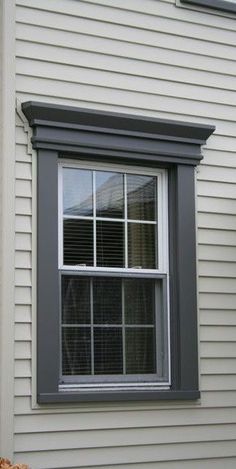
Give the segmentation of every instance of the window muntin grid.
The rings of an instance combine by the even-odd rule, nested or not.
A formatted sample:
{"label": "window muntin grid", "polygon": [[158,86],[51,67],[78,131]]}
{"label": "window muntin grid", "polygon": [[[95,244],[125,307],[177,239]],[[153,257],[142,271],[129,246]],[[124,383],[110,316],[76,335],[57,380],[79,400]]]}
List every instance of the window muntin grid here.
{"label": "window muntin grid", "polygon": [[[64,266],[90,267],[154,269],[158,268],[158,251],[157,232],[158,228],[157,207],[157,177],[96,170],[87,170],[75,168],[63,168],[63,261]],[[66,179],[69,171],[71,180],[80,182],[82,191],[77,189],[78,183],[74,191],[80,200],[84,185],[82,181],[90,176],[91,182],[90,187],[84,191],[85,195],[81,203],[68,208],[68,189],[64,187],[69,185]],[[74,196],[73,189],[70,188],[71,200]],[[129,212],[137,217],[128,217]],[[102,186],[100,181],[97,185],[97,180],[103,180]],[[129,190],[133,181],[133,190]],[[113,249],[114,255],[112,259],[111,253]],[[151,215],[148,220],[146,214]]]}
{"label": "window muntin grid", "polygon": [[[108,275],[118,275],[122,276],[122,272],[130,272],[130,276],[150,276],[156,278],[155,291],[159,289],[163,305],[162,314],[157,315],[157,304],[155,304],[155,324],[149,325],[155,332],[155,350],[153,354],[155,363],[154,373],[127,374],[125,360],[125,333],[129,328],[124,319],[124,310],[122,298],[122,323],[119,327],[122,335],[122,359],[123,365],[122,376],[118,374],[109,375],[103,374],[98,377],[94,375],[94,339],[93,306],[91,310],[90,336],[91,358],[91,374],[84,377],[80,375],[64,375],[62,360],[61,369],[62,383],[77,383],[84,385],[99,381],[101,386],[101,379],[110,383],[117,383],[126,382],[133,385],[141,386],[144,382],[167,386],[169,382],[170,368],[168,294],[168,290],[167,217],[167,175],[165,170],[140,171],[140,168],[124,171],[116,167],[111,169],[103,168],[95,169],[85,164],[60,164],[59,173],[59,215],[59,264],[62,275],[71,272],[77,275],[81,273],[90,275],[90,283],[92,275],[104,272]],[[93,225],[93,248],[93,261],[89,266],[82,263],[78,265],[63,264],[63,220],[79,220],[83,223],[90,221]],[[124,266],[99,266],[99,260],[97,254],[98,234],[96,229],[99,222],[116,224],[120,223],[124,228]],[[79,215],[73,210],[68,211],[68,207],[63,204],[63,173],[65,169],[84,171],[85,176],[92,175],[92,183],[90,187],[90,195],[91,203],[83,206],[83,214],[79,211]],[[158,257],[158,265],[141,266],[136,263],[130,266],[129,261],[129,251],[128,246],[129,242],[128,233],[129,229],[134,227],[138,232],[140,227],[155,229],[156,260]],[[101,203],[96,203],[97,196],[96,187],[96,174],[106,178],[109,174],[118,175],[124,180],[123,189],[124,193],[123,208],[121,203],[117,212],[113,218],[112,213],[106,212],[106,216],[101,216]],[[128,218],[129,206],[128,185],[138,175],[141,179],[143,177],[155,179],[156,188],[155,193],[155,209],[150,212],[152,216],[146,217],[142,210],[133,210],[134,218]],[[97,206],[98,204],[100,212],[98,216]],[[163,324],[158,330],[157,325]],[[82,329],[87,327],[80,324]],[[68,326],[62,325],[62,329]],[[119,218],[123,212],[124,216]],[[100,328],[97,324],[96,330]],[[71,325],[69,327],[79,327]],[[132,325],[132,330],[136,329]],[[93,300],[91,296],[91,305]]]}
{"label": "window muntin grid", "polygon": [[[99,270],[112,271],[122,270],[129,268],[129,271],[140,272],[140,268],[136,269],[135,266],[128,267],[128,260],[127,237],[128,223],[134,223],[143,225],[147,224],[156,226],[156,231],[155,235],[157,240],[156,254],[158,261],[158,265],[154,268],[142,269],[142,272],[148,271],[158,273],[168,273],[168,219],[167,186],[167,170],[155,169],[148,170],[145,168],[136,167],[121,169],[118,165],[110,164],[108,170],[106,164],[102,163],[98,165],[99,171],[108,172],[125,173],[129,175],[155,176],[157,181],[157,195],[156,220],[144,220],[132,219],[127,217],[127,207],[126,196],[124,199],[124,212],[126,217],[118,219],[116,218],[112,219],[108,217],[99,217],[98,220],[103,221],[123,222],[126,242],[124,247],[125,253],[125,266],[120,269],[119,267],[105,267],[99,266]],[[70,169],[91,170],[97,171],[95,163],[92,167],[89,163],[83,161],[76,163],[68,161],[59,163],[59,269],[79,270],[89,268],[93,270],[97,270],[96,263],[96,233],[95,226],[93,226],[93,246],[95,262],[91,266],[77,265],[64,264],[63,259],[63,218],[73,220],[74,216],[67,213],[63,214],[63,170],[66,168]],[[91,216],[80,216],[74,218],[86,221],[94,221],[95,205],[95,198],[93,201],[93,211]],[[93,182],[93,191],[95,194],[94,180]],[[126,186],[126,177],[123,185]]]}

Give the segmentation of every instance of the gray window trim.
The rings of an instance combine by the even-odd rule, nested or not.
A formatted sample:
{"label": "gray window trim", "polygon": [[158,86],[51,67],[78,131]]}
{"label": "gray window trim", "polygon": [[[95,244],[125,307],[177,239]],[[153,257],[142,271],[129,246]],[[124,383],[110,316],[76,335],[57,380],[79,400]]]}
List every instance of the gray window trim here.
{"label": "gray window trim", "polygon": [[206,7],[212,9],[221,11],[225,12],[236,13],[236,4],[232,2],[223,0],[181,0],[182,3],[184,3],[192,5],[196,5]]}
{"label": "gray window trim", "polygon": [[[195,195],[194,191],[195,167],[202,158],[201,147],[214,130],[213,126],[172,121],[88,110],[42,103],[26,102],[21,107],[33,130],[32,145],[38,152],[38,244],[37,281],[38,292],[37,309],[37,381],[38,403],[45,403],[91,401],[160,400],[197,399],[200,395],[198,384],[197,317],[196,288]],[[172,384],[170,389],[127,390],[65,391],[59,390],[60,369],[59,364],[59,284],[58,261],[58,159],[62,156],[70,158],[86,158],[92,160],[168,168],[169,174],[170,299],[171,311],[171,352]]]}

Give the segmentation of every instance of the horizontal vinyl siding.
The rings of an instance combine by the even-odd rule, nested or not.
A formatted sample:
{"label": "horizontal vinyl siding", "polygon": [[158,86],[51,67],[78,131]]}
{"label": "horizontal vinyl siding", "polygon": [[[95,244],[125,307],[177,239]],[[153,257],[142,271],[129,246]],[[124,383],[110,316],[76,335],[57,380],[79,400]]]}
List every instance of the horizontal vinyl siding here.
{"label": "horizontal vinyl siding", "polygon": [[31,357],[32,349],[31,345],[32,335],[31,325],[32,303],[32,295],[31,291],[32,285],[32,274],[31,270],[32,248],[32,169],[31,157],[28,153],[28,139],[23,127],[22,121],[16,115],[16,154],[15,177],[16,177],[15,204],[15,304],[15,400],[20,396],[30,396],[32,391],[31,378],[32,374],[31,367]]}
{"label": "horizontal vinyl siding", "polygon": [[200,402],[88,404],[40,407],[34,404],[35,373],[33,361],[35,319],[32,307],[32,288],[34,284],[34,251],[32,256],[32,237],[35,227],[32,211],[35,206],[32,157],[27,135],[21,118],[17,115],[16,130],[16,179],[15,296],[16,300],[15,319],[15,460],[29,463],[32,469],[130,468],[187,469],[234,469],[236,462],[236,318],[235,313],[236,291],[236,97],[235,18],[211,14],[175,6],[175,0],[54,0],[17,0],[16,86],[18,101],[34,100],[203,123],[216,125],[216,131],[203,150],[204,159],[197,171],[197,222],[198,256],[200,386],[202,391]]}

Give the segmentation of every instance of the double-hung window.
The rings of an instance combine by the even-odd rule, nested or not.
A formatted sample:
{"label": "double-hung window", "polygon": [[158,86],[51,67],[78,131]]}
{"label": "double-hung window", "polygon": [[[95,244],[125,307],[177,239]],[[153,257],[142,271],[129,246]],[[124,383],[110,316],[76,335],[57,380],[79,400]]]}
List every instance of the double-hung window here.
{"label": "double-hung window", "polygon": [[198,374],[196,264],[195,214],[195,167],[202,158],[201,147],[214,130],[213,126],[94,111],[50,104],[29,102],[23,104],[22,108],[33,130],[32,144],[37,153],[37,267],[37,322],[37,401],[41,404],[89,401],[105,401],[175,399],[199,399]]}
{"label": "double-hung window", "polygon": [[146,169],[138,167],[88,165],[82,162],[76,164],[64,162],[59,165],[59,264],[61,291],[61,384],[66,388],[71,385],[109,388],[115,386],[139,388],[144,386],[170,386],[169,357],[168,265],[168,215],[167,192],[167,172],[163,170]]}

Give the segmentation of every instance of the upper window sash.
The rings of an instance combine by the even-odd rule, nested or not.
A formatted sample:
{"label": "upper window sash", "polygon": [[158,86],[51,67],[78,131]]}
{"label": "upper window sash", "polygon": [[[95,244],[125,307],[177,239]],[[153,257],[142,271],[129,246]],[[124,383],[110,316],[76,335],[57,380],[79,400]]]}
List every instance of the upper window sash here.
{"label": "upper window sash", "polygon": [[[83,162],[73,163],[59,162],[58,192],[59,196],[58,201],[59,223],[59,235],[58,239],[59,245],[59,270],[81,271],[85,270],[94,271],[98,270],[108,272],[125,271],[142,274],[146,272],[149,273],[167,273],[168,269],[168,225],[167,174],[166,170],[147,170],[149,169],[140,170],[140,167],[122,167],[122,169],[117,165],[88,165]],[[95,216],[96,223],[103,221],[109,223],[117,222],[123,226],[125,231],[124,253],[125,257],[125,265],[119,267],[96,265],[96,261],[88,265],[84,266],[80,264],[76,265],[64,264],[63,253],[64,242],[63,241],[63,221],[68,218],[64,213],[63,208],[63,170],[65,168],[98,172],[99,171],[119,173],[126,176],[124,186],[126,193],[124,198],[125,204],[123,218],[105,218],[96,215],[94,201],[91,207],[92,213],[88,216],[79,215],[79,216],[68,215],[69,219],[81,220],[93,224]],[[156,198],[157,202],[155,219],[151,220],[132,220],[132,218],[128,218],[127,195],[126,180],[131,175],[149,176],[157,178],[157,185]],[[136,225],[156,227],[156,235],[157,241],[156,246],[158,263],[157,267],[151,268],[137,268],[128,266],[128,229]],[[93,249],[96,256],[96,233],[94,233],[94,241]],[[95,193],[94,181],[92,184],[93,190],[92,200]]]}

